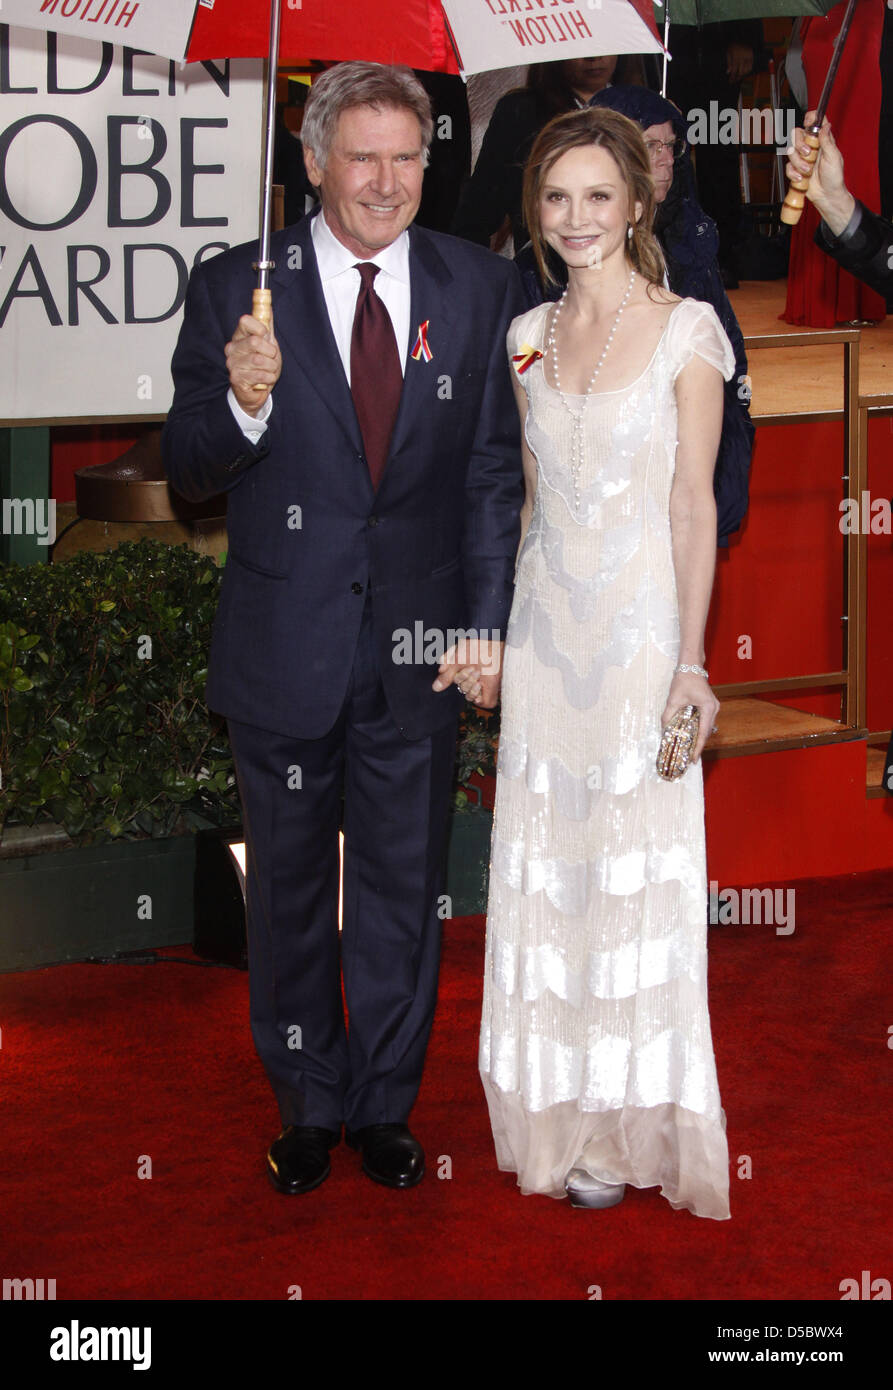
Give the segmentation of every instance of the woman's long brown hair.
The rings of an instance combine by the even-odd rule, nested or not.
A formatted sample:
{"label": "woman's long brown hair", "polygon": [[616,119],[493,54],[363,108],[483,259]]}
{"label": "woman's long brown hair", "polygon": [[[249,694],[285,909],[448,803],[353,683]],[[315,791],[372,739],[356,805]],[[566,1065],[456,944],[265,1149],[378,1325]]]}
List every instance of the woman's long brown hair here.
{"label": "woman's long brown hair", "polygon": [[552,167],[568,150],[593,145],[604,149],[616,162],[627,191],[630,214],[637,202],[642,204],[642,215],[638,222],[630,219],[634,235],[626,242],[625,253],[631,265],[651,284],[662,285],[664,278],[664,256],[652,229],[655,205],[651,165],[640,126],[625,116],[606,107],[588,107],[554,117],[544,128],[536,139],[525,167],[523,189],[523,218],[530,235],[540,274],[545,284],[557,284],[548,266],[540,216],[541,193]]}

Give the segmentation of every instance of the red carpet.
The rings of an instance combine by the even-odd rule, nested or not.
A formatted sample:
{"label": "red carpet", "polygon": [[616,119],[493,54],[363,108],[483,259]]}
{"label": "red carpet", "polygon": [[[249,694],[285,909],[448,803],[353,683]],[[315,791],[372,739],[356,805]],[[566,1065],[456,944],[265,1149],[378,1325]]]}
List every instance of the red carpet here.
{"label": "red carpet", "polygon": [[[249,1038],[246,975],[229,970],[173,964],[64,966],[0,977],[3,1155],[0,1176],[0,1275],[56,1279],[56,1299],[286,1299],[297,1284],[304,1299],[586,1299],[597,1284],[604,1299],[839,1299],[841,1279],[891,1277],[889,1125],[889,974],[893,872],[796,884],[796,931],[784,938],[770,926],[716,926],[710,930],[711,1017],[731,1158],[731,1221],[715,1222],[672,1210],[656,1189],[628,1191],[624,1203],[606,1212],[579,1211],[553,1199],[520,1196],[513,1176],[496,1170],[476,1061],[483,937],[480,918],[446,923],[439,1007],[423,1087],[411,1121],[428,1154],[428,1175],[419,1187],[403,1194],[376,1186],[360,1174],[357,1155],[340,1146],[328,1182],[307,1197],[283,1198],[267,1183],[262,1160],[279,1118]],[[737,1178],[739,1155],[751,1156],[752,1178]],[[151,1179],[137,1176],[143,1155],[151,1159]],[[453,1177],[436,1176],[446,1154]]]}

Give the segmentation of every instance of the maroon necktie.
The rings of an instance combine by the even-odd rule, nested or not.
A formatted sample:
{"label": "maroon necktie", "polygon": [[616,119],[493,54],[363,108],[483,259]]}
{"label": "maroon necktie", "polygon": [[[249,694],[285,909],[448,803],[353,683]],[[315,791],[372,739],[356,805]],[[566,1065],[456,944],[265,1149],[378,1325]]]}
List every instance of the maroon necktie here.
{"label": "maroon necktie", "polygon": [[361,277],[352,331],[350,354],[351,392],[360,426],[373,487],[377,488],[384,469],[401,396],[403,378],[394,328],[386,307],[374,290],[373,281],[379,270],[377,265],[367,262],[354,265]]}

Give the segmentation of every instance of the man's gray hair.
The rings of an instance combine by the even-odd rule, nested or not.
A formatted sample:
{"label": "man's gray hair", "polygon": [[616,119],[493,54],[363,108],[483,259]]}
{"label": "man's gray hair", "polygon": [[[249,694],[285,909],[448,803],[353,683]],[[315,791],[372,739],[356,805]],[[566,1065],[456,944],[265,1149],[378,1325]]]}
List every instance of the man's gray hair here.
{"label": "man's gray hair", "polygon": [[305,106],[301,135],[302,144],[312,150],[320,167],[325,168],[340,115],[347,109],[365,105],[407,109],[415,115],[419,122],[424,166],[428,164],[428,152],[433,136],[433,119],[430,99],[423,86],[409,68],[362,61],[350,61],[337,64],[320,75],[312,84]]}

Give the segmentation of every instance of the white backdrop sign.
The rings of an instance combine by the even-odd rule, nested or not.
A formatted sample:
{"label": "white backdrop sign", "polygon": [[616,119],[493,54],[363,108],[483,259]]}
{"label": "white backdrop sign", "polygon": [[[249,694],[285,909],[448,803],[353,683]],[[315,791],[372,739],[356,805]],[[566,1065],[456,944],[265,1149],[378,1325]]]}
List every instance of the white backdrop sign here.
{"label": "white backdrop sign", "polygon": [[0,421],[166,413],[173,397],[169,366],[181,319],[187,277],[194,263],[257,235],[262,135],[262,63],[254,59],[182,64],[120,46],[0,26]]}

